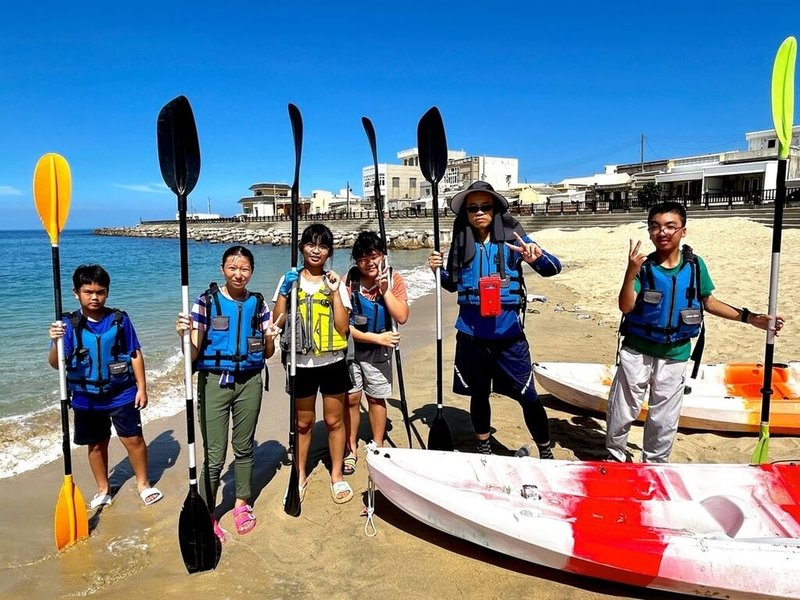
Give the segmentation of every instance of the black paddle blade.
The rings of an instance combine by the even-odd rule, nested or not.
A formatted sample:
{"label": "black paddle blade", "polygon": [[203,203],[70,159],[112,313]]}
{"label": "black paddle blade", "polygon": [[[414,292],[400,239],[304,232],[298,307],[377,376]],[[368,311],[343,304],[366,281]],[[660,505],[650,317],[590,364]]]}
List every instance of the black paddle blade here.
{"label": "black paddle blade", "polygon": [[426,180],[432,183],[438,183],[442,178],[446,169],[448,152],[445,131],[441,115],[437,107],[432,107],[421,118],[418,125],[417,133],[420,168]]}
{"label": "black paddle blade", "polygon": [[[299,174],[302,152],[303,130],[303,123],[301,114],[299,108],[295,105],[289,102],[288,110],[292,128],[295,152],[295,163],[294,182],[292,188],[293,195],[292,200],[293,204],[299,200]],[[298,191],[298,195],[296,198],[293,192]]]}
{"label": "black paddle blade", "polygon": [[166,184],[176,195],[185,197],[193,190],[198,180],[200,171],[200,152],[195,119],[188,99],[184,96],[179,96],[168,103],[161,109],[157,123],[158,153],[162,176]]}
{"label": "black paddle blade", "polygon": [[221,542],[214,532],[213,525],[210,513],[204,501],[195,490],[190,490],[182,507],[179,519],[178,529],[181,554],[188,572],[192,573],[211,570],[215,569],[220,559],[222,550]]}
{"label": "black paddle blade", "polygon": [[451,433],[448,425],[441,412],[442,411],[438,411],[429,431],[428,446],[428,450],[453,451],[454,447]]}
{"label": "black paddle blade", "polygon": [[299,491],[299,475],[296,467],[293,462],[290,469],[292,469],[284,501],[284,511],[288,516],[298,517],[301,513],[301,503]]}
{"label": "black paddle blade", "polygon": [[303,129],[303,123],[301,114],[299,108],[295,105],[289,102],[288,110],[292,128],[293,137],[295,152],[295,164],[294,179],[291,190],[292,219],[291,230],[291,265],[293,268],[297,266],[298,242],[299,230],[298,232],[299,204],[299,181],[301,157],[302,153]]}

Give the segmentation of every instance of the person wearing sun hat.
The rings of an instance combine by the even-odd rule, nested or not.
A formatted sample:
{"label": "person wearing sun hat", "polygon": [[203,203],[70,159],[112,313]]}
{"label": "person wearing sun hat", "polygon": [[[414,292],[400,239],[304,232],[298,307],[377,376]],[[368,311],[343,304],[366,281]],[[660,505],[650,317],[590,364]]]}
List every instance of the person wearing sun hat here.
{"label": "person wearing sun hat", "polygon": [[536,393],[532,375],[530,352],[522,321],[526,298],[522,262],[526,262],[540,275],[546,277],[558,274],[561,270],[560,261],[537,244],[508,212],[508,201],[486,181],[476,181],[450,199],[450,207],[456,215],[451,245],[446,262],[440,252],[432,252],[428,262],[431,269],[441,268],[441,287],[450,292],[457,292],[459,312],[455,325],[457,329],[453,392],[470,397],[470,415],[476,434],[478,452],[490,455],[491,408],[489,397],[491,392],[501,393],[520,403],[526,425],[538,448],[540,458],[553,458],[547,415]]}

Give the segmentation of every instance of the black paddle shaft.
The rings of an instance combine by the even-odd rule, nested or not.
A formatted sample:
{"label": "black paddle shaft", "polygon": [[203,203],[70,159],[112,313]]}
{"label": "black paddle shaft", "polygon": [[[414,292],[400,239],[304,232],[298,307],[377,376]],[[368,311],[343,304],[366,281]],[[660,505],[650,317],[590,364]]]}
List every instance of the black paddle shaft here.
{"label": "black paddle shaft", "polygon": [[[63,313],[60,266],[60,253],[58,245],[51,245],[51,252],[53,276],[54,304],[55,321],[61,321]],[[68,406],[68,394],[65,394],[61,399],[62,450],[64,460],[64,469],[65,475],[72,475]]]}
{"label": "black paddle shaft", "polygon": [[[374,172],[373,191],[376,210],[378,218],[380,238],[388,257],[388,242],[386,236],[382,196],[381,198],[378,170],[377,141],[374,127],[370,119],[362,116],[362,124],[368,139],[373,160]],[[412,447],[412,441],[404,381],[400,348],[398,346],[393,349],[397,371],[400,396],[400,405],[408,440],[409,447]],[[396,325],[392,320],[393,331]],[[390,270],[390,278],[394,276]]]}
{"label": "black paddle shaft", "polygon": [[[786,194],[786,176],[787,160],[779,160],[777,169],[776,194],[774,208],[772,246],[772,261],[768,307],[768,314],[777,316],[778,272],[781,251],[783,214]],[[767,334],[767,340],[765,345],[764,374],[762,389],[761,418],[762,424],[769,421],[771,397],[773,393],[772,386],[772,373],[774,362],[774,335],[770,330]],[[774,327],[775,322],[773,318],[769,326]]]}

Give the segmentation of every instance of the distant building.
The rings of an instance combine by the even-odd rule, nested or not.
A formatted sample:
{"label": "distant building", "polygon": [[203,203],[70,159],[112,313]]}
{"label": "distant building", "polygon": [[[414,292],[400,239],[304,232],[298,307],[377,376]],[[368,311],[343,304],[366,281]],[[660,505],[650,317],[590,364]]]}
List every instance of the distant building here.
{"label": "distant building", "polygon": [[[242,206],[241,214],[250,217],[262,217],[285,216],[292,215],[290,192],[292,187],[283,183],[257,183],[248,188],[253,192],[252,196],[244,197],[238,201]],[[299,214],[308,214],[310,206],[310,200],[306,198],[300,198]]]}
{"label": "distant building", "polygon": [[[514,189],[518,184],[518,159],[482,156],[468,156],[464,150],[449,150],[447,169],[439,185],[440,195],[440,206],[446,206],[446,199],[476,180],[483,180],[488,182],[498,191]],[[425,180],[419,167],[419,153],[417,147],[398,152],[397,157],[402,164],[378,164],[378,175],[381,196],[385,199],[386,209],[399,209],[408,207],[431,208],[431,185]],[[363,192],[365,199],[372,201],[374,197],[374,166],[367,166],[362,169]]]}
{"label": "distant building", "polygon": [[311,214],[315,214],[339,212],[367,210],[374,210],[374,206],[363,202],[360,196],[354,194],[347,188],[343,188],[337,193],[333,193],[326,190],[313,190],[310,199],[309,197]]}

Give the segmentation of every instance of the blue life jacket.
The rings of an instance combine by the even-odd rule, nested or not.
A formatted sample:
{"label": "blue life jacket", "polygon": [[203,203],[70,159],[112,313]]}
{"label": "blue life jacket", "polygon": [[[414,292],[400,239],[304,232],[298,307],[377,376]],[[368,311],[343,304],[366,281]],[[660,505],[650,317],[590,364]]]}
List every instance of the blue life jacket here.
{"label": "blue life jacket", "polygon": [[127,388],[135,384],[130,352],[125,346],[125,336],[122,324],[125,313],[117,309],[110,309],[113,313],[113,322],[106,332],[97,335],[88,329],[85,316],[79,311],[65,315],[72,327],[73,343],[73,352],[65,359],[68,390],[93,394],[103,394]]}
{"label": "blue life jacket", "polygon": [[664,344],[669,344],[687,340],[699,335],[702,326],[703,308],[698,261],[689,246],[684,245],[682,250],[683,262],[677,274],[670,275],[655,266],[655,254],[651,254],[643,264],[639,276],[641,287],[632,311],[623,317],[621,332],[625,334],[632,334],[649,341]]}
{"label": "blue life jacket", "polygon": [[242,302],[231,300],[221,293],[217,284],[212,282],[205,294],[208,319],[208,327],[203,345],[195,364],[196,370],[216,372],[241,372],[259,370],[264,366],[263,337],[261,326],[261,314],[265,303],[262,294],[251,292],[247,299]]}
{"label": "blue life jacket", "polygon": [[524,279],[516,256],[512,256],[512,251],[502,242],[495,242],[485,245],[475,241],[475,254],[473,259],[463,264],[458,272],[457,290],[458,294],[458,305],[480,305],[479,282],[481,277],[491,275],[498,275],[503,282],[500,295],[501,307],[519,311],[524,305],[527,296],[524,284]]}
{"label": "blue life jacket", "polygon": [[[348,274],[348,282],[351,289],[351,302],[353,309],[350,321],[361,331],[366,332],[381,333],[392,329],[391,317],[385,305],[385,301],[382,295],[378,295],[376,300],[370,300],[361,294],[360,272],[357,267],[353,267]],[[364,318],[356,320],[357,315]]]}
{"label": "blue life jacket", "polygon": [[[357,267],[353,267],[348,274],[348,280],[351,290],[351,302],[353,309],[351,316],[351,322],[358,330],[364,332],[381,333],[392,330],[392,320],[382,295],[378,295],[375,300],[370,300],[361,294],[360,272]],[[353,340],[354,357],[360,362],[366,362],[374,364],[388,361],[392,355],[392,349],[385,346]]]}

